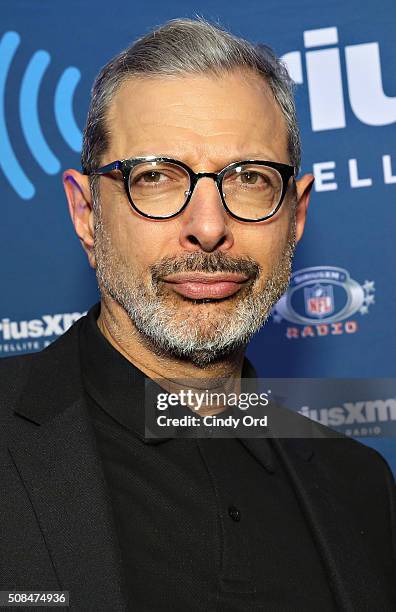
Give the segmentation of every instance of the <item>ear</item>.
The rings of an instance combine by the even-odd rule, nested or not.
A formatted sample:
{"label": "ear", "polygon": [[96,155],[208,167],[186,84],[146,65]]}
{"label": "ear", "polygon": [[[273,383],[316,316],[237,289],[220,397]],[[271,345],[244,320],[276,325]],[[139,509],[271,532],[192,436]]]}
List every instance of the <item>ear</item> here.
{"label": "ear", "polygon": [[296,209],[296,241],[298,242],[301,238],[303,234],[305,225],[308,206],[309,205],[310,195],[314,181],[314,176],[311,174],[306,174],[296,181],[297,202]]}
{"label": "ear", "polygon": [[68,203],[70,215],[77,235],[83,248],[87,254],[89,263],[94,269],[96,265],[93,248],[94,242],[94,216],[88,176],[84,175],[73,169],[68,169],[63,174],[63,183]]}

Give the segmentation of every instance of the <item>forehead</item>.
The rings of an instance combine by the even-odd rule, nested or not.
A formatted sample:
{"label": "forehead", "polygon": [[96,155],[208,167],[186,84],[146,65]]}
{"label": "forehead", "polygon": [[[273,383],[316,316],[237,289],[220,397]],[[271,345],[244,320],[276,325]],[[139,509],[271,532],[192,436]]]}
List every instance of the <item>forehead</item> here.
{"label": "forehead", "polygon": [[137,155],[166,155],[178,158],[197,165],[200,161],[213,161],[214,164],[252,157],[288,162],[286,122],[268,84],[257,75],[236,71],[220,77],[212,75],[191,75],[180,77],[146,78],[130,78],[122,84],[109,107],[106,121],[110,137],[109,149],[106,155],[106,162]]}

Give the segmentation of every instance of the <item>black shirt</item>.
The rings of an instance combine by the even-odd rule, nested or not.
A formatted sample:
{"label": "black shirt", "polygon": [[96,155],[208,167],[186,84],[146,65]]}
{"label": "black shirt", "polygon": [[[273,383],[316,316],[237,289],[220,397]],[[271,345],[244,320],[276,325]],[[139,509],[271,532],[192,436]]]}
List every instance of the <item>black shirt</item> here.
{"label": "black shirt", "polygon": [[[336,610],[321,561],[291,485],[269,441],[262,438],[267,458],[265,467],[254,458],[238,438],[224,439],[175,438],[159,439],[144,437],[144,374],[119,353],[103,336],[96,323],[101,308],[98,303],[88,313],[81,328],[80,347],[84,386],[113,510],[121,551],[130,610],[153,612],[158,610],[176,612],[211,611],[234,612],[256,610],[274,611],[299,610]],[[252,366],[245,359],[243,377],[252,376]]]}

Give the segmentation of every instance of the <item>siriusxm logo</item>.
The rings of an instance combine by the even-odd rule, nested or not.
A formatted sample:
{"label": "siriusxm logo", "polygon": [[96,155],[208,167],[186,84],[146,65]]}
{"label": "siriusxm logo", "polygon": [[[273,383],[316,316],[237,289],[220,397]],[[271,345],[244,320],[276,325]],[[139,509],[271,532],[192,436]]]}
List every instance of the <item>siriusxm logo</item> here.
{"label": "siriusxm logo", "polygon": [[336,429],[347,435],[359,436],[376,435],[383,433],[387,435],[395,435],[394,426],[396,419],[396,398],[392,397],[387,399],[378,399],[366,401],[346,402],[339,405],[328,408],[316,409],[311,409],[307,406],[303,406],[298,412],[303,415],[326,426]]}
{"label": "siriusxm logo", "polygon": [[[38,98],[43,77],[51,59],[49,53],[43,50],[38,50],[32,56],[23,75],[19,97],[19,117],[23,134],[27,144],[33,156],[43,171],[50,175],[54,175],[60,171],[61,166],[60,162],[46,141],[40,124],[38,108]],[[11,186],[22,199],[31,199],[35,194],[35,188],[22,167],[12,146],[8,131],[5,110],[6,83],[11,64],[20,42],[20,37],[16,32],[10,31],[5,33],[0,42],[0,167]],[[63,72],[58,81],[54,95],[54,112],[57,125],[60,132],[67,145],[75,152],[79,152],[81,148],[82,136],[73,116],[72,103],[75,89],[80,79],[80,71],[74,67],[69,67]]]}
{"label": "siriusxm logo", "polygon": [[4,318],[0,320],[0,332],[3,342],[18,340],[42,338],[48,338],[61,335],[68,330],[71,325],[86,313],[73,312],[73,313],[56,314],[52,315],[48,314],[43,316],[39,319],[17,321],[13,321],[8,318]]}
{"label": "siriusxm logo", "polygon": [[396,421],[396,398],[390,398],[385,400],[380,399],[369,401],[346,402],[339,406],[328,408],[318,409],[310,409],[305,406],[298,411],[299,413],[323,424],[327,426],[353,425],[358,424],[392,421]]}
{"label": "siriusxm logo", "polygon": [[[368,126],[385,126],[396,122],[396,97],[387,96],[383,89],[383,84],[379,42],[371,42],[346,46],[342,52],[338,45],[338,27],[327,27],[303,32],[305,52],[297,50],[286,53],[282,56],[294,81],[299,84],[304,84],[305,78],[308,92],[312,131],[319,131],[346,128],[345,98],[348,96],[352,111],[358,120]],[[61,164],[45,139],[39,118],[38,101],[41,83],[50,62],[50,53],[39,49],[33,55],[24,72],[19,94],[19,119],[24,137],[33,156],[42,169],[49,175],[58,174]],[[18,195],[27,201],[35,195],[35,188],[22,166],[13,148],[7,127],[5,108],[7,79],[15,53],[20,43],[20,37],[16,32],[8,31],[0,40],[0,166],[7,180]],[[74,67],[69,67],[61,74],[54,92],[53,109],[58,128],[67,145],[75,152],[81,151],[82,134],[74,118],[72,106],[74,93],[81,76],[80,71]],[[315,189],[319,191],[337,190],[338,186],[334,179],[336,163],[332,160],[314,164],[313,170],[316,178]],[[373,179],[359,177],[358,159],[352,157],[348,162],[351,188],[370,187]],[[392,157],[386,151],[382,158],[384,184],[396,184],[396,176],[392,172]],[[342,78],[344,63],[347,83],[345,88]]]}
{"label": "siriusxm logo", "polygon": [[[338,31],[336,27],[304,31],[304,48],[311,49],[305,53],[305,61],[312,127],[313,131],[330,130],[346,127],[344,89],[342,81],[341,54],[338,44]],[[353,113],[362,123],[372,126],[384,126],[396,122],[396,97],[390,97],[385,94],[383,89],[380,53],[378,41],[344,47],[344,52],[347,81],[347,92]],[[294,81],[299,84],[304,83],[303,68],[303,54],[299,51],[292,51],[282,56]]]}

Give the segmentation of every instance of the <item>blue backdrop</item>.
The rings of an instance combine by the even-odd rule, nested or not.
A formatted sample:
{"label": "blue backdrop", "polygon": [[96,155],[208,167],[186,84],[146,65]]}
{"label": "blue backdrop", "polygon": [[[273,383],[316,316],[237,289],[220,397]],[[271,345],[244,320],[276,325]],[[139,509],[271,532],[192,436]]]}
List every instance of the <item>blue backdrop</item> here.
{"label": "blue backdrop", "polygon": [[[13,0],[13,4],[3,1],[0,37],[0,155],[2,282],[0,309],[0,356],[6,356],[39,350],[58,336],[98,298],[96,281],[71,226],[61,183],[61,169],[79,166],[81,139],[91,84],[99,68],[133,39],[170,18],[201,15],[254,42],[268,43],[284,58],[297,85],[296,96],[303,143],[303,171],[314,172],[316,179],[305,236],[298,248],[290,290],[279,302],[270,320],[247,350],[261,377],[386,378],[395,377],[396,348],[394,307],[396,296],[393,267],[395,263],[396,179],[395,123],[396,119],[396,6],[393,0],[371,1],[260,0],[197,2],[181,1],[115,4],[107,2]],[[354,385],[354,400],[362,403],[349,433],[382,451],[396,472],[396,451],[389,427],[396,419],[396,397],[389,384],[367,388],[363,380],[361,387]],[[339,397],[341,410],[351,398]],[[372,401],[382,407],[373,412]],[[367,413],[365,403],[370,401],[371,411]]]}

